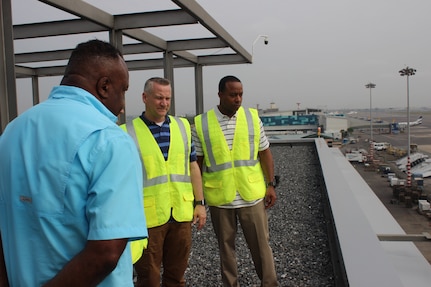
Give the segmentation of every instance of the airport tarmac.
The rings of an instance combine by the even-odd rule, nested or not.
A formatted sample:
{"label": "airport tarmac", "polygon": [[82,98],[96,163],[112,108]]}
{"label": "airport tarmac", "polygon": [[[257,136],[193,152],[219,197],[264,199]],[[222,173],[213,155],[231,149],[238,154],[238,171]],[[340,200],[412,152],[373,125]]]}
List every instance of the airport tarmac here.
{"label": "airport tarmac", "polygon": [[[424,232],[431,234],[431,220],[424,215],[418,212],[418,205],[414,203],[412,207],[407,207],[405,203],[400,202],[396,203],[391,199],[394,199],[392,188],[385,177],[375,171],[370,171],[366,170],[363,164],[354,164],[355,168],[367,183],[384,205],[407,234],[421,234]],[[431,264],[431,240],[421,242],[414,242],[427,261]]]}
{"label": "airport tarmac", "polygon": [[[411,207],[407,207],[405,203],[394,201],[393,191],[386,178],[375,170],[371,171],[365,168],[364,164],[357,163],[353,163],[357,171],[364,179],[370,187],[407,234],[421,234],[424,232],[431,234],[431,220],[426,216],[418,212],[418,204],[414,203]],[[410,117],[411,121],[415,120],[420,114],[424,117],[423,124],[410,127],[410,142],[418,145],[418,151],[425,153],[431,156],[431,113],[415,112]],[[400,148],[407,148],[407,132],[405,131],[398,134],[390,134],[381,132],[377,129],[373,129],[373,139],[377,142],[388,142],[395,147]],[[383,151],[375,151],[375,157],[380,163],[389,165],[399,178],[406,178],[406,174],[396,169],[395,162],[396,158]],[[357,143],[344,146],[342,149],[355,149],[364,148],[369,151],[368,139],[370,136],[370,130],[362,129],[362,131],[355,131],[353,136],[360,139]],[[431,240],[420,242],[415,242],[415,244],[431,265]],[[424,178],[423,194],[428,197],[428,201],[431,197],[431,178]],[[394,121],[395,116],[393,113],[389,114],[380,113],[381,119],[388,122]],[[406,119],[401,117],[402,113],[398,114],[399,121],[406,121]]]}
{"label": "airport tarmac", "polygon": [[[373,121],[383,121],[383,123],[373,123],[373,139],[377,142],[390,142],[394,147],[407,149],[408,135],[407,129],[402,130],[397,134],[392,134],[388,133],[388,129],[379,128],[383,126],[389,126],[389,123],[396,122],[407,122],[407,116],[405,111],[381,110],[377,112],[373,110]],[[416,110],[410,112],[410,122],[414,121],[420,116],[422,116],[422,124],[410,127],[410,143],[418,146],[419,151],[427,153],[431,155],[431,110]],[[370,121],[362,121],[358,118],[369,118],[365,112],[356,114],[354,118],[352,116],[351,120],[356,121],[356,125],[360,121],[365,127],[359,130],[356,135],[363,139],[367,139],[370,138]]]}

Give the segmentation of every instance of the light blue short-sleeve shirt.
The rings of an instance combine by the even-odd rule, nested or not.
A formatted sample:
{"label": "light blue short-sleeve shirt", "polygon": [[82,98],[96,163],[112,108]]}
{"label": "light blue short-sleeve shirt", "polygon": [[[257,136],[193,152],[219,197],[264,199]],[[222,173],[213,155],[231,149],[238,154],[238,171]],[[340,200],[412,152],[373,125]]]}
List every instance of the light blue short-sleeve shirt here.
{"label": "light blue short-sleeve shirt", "polygon": [[[54,88],[48,99],[27,111],[10,123],[0,138],[0,227],[8,275],[11,286],[39,286],[54,277],[62,268],[69,261],[82,250],[88,240],[107,240],[125,238],[133,240],[147,237],[142,195],[142,171],[138,153],[133,140],[116,125],[117,118],[91,94],[79,88],[67,86],[59,86]],[[128,245],[115,270],[98,286],[133,286],[131,255]]]}

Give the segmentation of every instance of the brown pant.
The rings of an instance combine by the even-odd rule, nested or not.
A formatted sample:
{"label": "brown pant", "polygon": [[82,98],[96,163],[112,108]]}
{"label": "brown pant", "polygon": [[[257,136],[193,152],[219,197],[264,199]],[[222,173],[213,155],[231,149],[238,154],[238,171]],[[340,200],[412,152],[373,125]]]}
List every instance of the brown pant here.
{"label": "brown pant", "polygon": [[240,223],[247,243],[251,253],[256,272],[261,281],[261,286],[268,287],[279,286],[275,269],[272,250],[269,244],[269,235],[267,215],[264,206],[264,202],[260,201],[259,203],[253,206],[233,209],[210,207],[212,224],[218,240],[222,278],[223,286],[235,287],[239,286],[237,271],[237,266],[235,248],[235,241],[237,230],[237,217]]}
{"label": "brown pant", "polygon": [[[191,222],[180,223],[173,222],[167,223],[161,226],[148,229],[149,238],[148,247],[144,252],[142,256],[134,265],[137,276],[137,282],[135,286],[142,287],[157,287],[161,286],[168,287],[172,287],[185,286],[185,281],[184,274],[187,267],[191,246]],[[160,272],[162,263],[163,267],[162,284],[160,282]]]}

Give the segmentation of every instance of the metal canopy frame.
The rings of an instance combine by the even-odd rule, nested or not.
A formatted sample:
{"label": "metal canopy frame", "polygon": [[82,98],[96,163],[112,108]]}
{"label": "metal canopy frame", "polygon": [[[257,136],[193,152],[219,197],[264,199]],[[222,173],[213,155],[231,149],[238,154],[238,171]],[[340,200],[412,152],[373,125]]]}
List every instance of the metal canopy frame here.
{"label": "metal canopy frame", "polygon": [[[203,106],[202,67],[207,66],[252,63],[252,55],[246,50],[217,22],[194,0],[171,0],[179,9],[112,15],[82,0],[37,0],[75,16],[78,18],[64,20],[12,25],[11,6],[11,0],[1,0],[0,28],[0,85],[0,101],[1,131],[3,131],[8,122],[17,116],[17,107],[15,78],[31,78],[33,87],[33,104],[37,104],[39,100],[38,77],[60,76],[64,73],[65,65],[51,64],[55,61],[67,61],[74,46],[69,49],[55,50],[32,51],[23,53],[15,53],[13,47],[13,41],[17,40],[101,32],[108,32],[110,42],[122,51],[125,56],[129,71],[164,69],[164,76],[172,81],[173,91],[171,109],[171,114],[175,114],[174,88],[173,72],[175,68],[194,67],[195,75],[195,81],[196,113],[203,113]],[[181,38],[173,40],[166,40],[143,29],[159,27],[175,27],[182,25],[198,25],[214,36],[201,38]],[[132,60],[126,59],[128,55],[137,55],[144,59]],[[135,44],[123,44],[123,38],[132,39]],[[147,56],[160,53],[161,57],[157,58]],[[119,120],[124,123],[125,115]],[[216,54],[213,49],[219,49]]]}

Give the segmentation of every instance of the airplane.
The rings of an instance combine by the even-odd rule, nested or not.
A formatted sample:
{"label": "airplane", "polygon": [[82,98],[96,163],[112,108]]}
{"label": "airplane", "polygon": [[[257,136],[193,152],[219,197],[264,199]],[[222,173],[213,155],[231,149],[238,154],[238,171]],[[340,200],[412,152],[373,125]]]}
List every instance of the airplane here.
{"label": "airplane", "polygon": [[[409,123],[410,126],[414,126],[417,125],[422,124],[422,118],[424,117],[420,116],[419,116],[417,120]],[[407,122],[399,122],[398,124],[400,129],[403,129],[407,127]]]}

